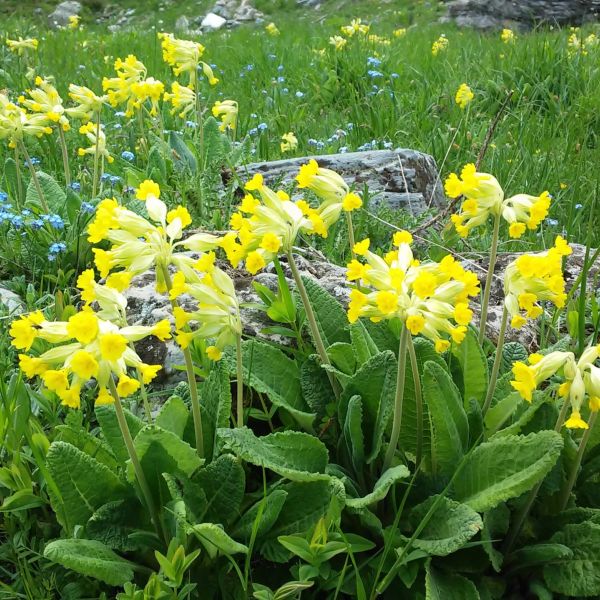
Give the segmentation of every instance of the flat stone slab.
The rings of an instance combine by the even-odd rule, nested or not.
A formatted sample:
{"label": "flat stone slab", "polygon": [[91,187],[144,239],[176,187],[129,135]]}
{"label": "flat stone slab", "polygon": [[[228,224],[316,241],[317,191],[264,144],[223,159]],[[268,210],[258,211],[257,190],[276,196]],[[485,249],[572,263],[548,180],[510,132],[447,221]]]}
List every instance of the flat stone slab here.
{"label": "flat stone slab", "polygon": [[394,210],[403,210],[413,215],[418,215],[427,210],[444,208],[447,202],[441,183],[435,160],[429,155],[410,149],[399,149],[395,150],[381,150],[312,156],[248,164],[237,169],[237,173],[243,178],[250,178],[256,173],[261,173],[268,185],[272,186],[292,181],[301,165],[314,158],[321,167],[334,170],[341,175],[349,186],[360,192],[367,186],[369,193],[369,206],[374,207],[386,206]]}

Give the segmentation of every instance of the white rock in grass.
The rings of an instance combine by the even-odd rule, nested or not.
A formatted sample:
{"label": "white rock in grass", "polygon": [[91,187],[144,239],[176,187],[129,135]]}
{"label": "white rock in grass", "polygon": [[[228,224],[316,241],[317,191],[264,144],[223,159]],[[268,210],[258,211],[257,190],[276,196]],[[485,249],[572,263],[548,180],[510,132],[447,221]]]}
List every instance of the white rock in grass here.
{"label": "white rock in grass", "polygon": [[225,18],[216,14],[211,12],[206,15],[203,19],[201,23],[201,28],[206,29],[218,30],[224,26],[227,22]]}
{"label": "white rock in grass", "polygon": [[0,286],[0,306],[6,310],[9,316],[16,316],[24,312],[25,305],[19,295],[12,291]]}
{"label": "white rock in grass", "polygon": [[79,15],[82,9],[82,4],[75,0],[67,0],[57,5],[54,11],[48,16],[49,27],[56,28],[66,27],[70,22],[70,17]]}

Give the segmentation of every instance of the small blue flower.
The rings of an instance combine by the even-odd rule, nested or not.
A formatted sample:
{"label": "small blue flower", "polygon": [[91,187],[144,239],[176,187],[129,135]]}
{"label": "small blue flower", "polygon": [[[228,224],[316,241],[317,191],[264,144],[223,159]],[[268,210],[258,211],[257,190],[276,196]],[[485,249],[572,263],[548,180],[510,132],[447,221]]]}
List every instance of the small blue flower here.
{"label": "small blue flower", "polygon": [[257,129],[261,132],[263,132],[267,130],[268,129],[268,125],[266,123],[262,122],[257,125]]}
{"label": "small blue flower", "polygon": [[381,72],[374,70],[368,70],[367,73],[371,78],[374,78],[383,77],[383,75]]}
{"label": "small blue flower", "polygon": [[316,146],[318,142],[317,140],[313,138],[309,138],[307,141],[307,144],[313,146],[313,145]]}
{"label": "small blue flower", "polygon": [[8,194],[6,192],[2,191],[0,191],[0,201],[1,203],[5,202],[8,198]]}
{"label": "small blue flower", "polygon": [[274,54],[269,54],[268,57],[270,60],[274,60],[278,57]]}
{"label": "small blue flower", "polygon": [[253,64],[248,64],[247,66],[246,64],[245,70],[249,72],[255,69]]}
{"label": "small blue flower", "polygon": [[258,118],[258,115],[256,113],[252,113],[251,112],[250,117],[254,119]]}
{"label": "small blue flower", "polygon": [[40,229],[44,226],[44,222],[40,219],[35,219],[31,221],[29,225],[30,225],[31,229],[35,230],[39,230]]}
{"label": "small blue flower", "polygon": [[250,136],[254,136],[258,134],[258,130],[257,128],[253,128],[249,130],[248,133]]}
{"label": "small blue flower", "polygon": [[296,97],[299,98],[303,98],[305,94],[301,91],[297,91],[295,94]]}
{"label": "small blue flower", "polygon": [[95,212],[95,206],[92,204],[88,202],[84,201],[81,205],[81,211],[86,214],[91,214]]}
{"label": "small blue flower", "polygon": [[117,111],[114,113],[115,117],[121,118],[125,117],[125,112],[121,111]]}
{"label": "small blue flower", "polygon": [[348,149],[347,146],[343,146],[341,147],[340,147],[338,152],[341,153],[347,153]]}
{"label": "small blue flower", "polygon": [[391,78],[394,79],[395,79],[399,78],[399,74],[395,72],[394,72],[391,74]]}
{"label": "small blue flower", "polygon": [[101,176],[101,181],[103,181],[104,182],[109,180],[111,176],[111,174],[107,173],[103,173]]}
{"label": "small blue flower", "polygon": [[135,158],[135,156],[133,152],[129,151],[126,150],[121,153],[121,158],[127,161],[132,162]]}
{"label": "small blue flower", "polygon": [[10,219],[12,226],[16,229],[21,229],[24,225],[24,221],[22,216],[18,215],[12,215]]}
{"label": "small blue flower", "polygon": [[324,149],[325,145],[325,143],[321,141],[317,141],[316,147],[318,151]]}
{"label": "small blue flower", "polygon": [[121,178],[118,176],[110,176],[109,181],[110,185],[113,186],[117,185],[121,182]]}
{"label": "small blue flower", "polygon": [[352,131],[354,128],[354,124],[352,123],[348,123],[346,126],[346,128],[349,130],[347,131]]}
{"label": "small blue flower", "polygon": [[278,76],[277,78],[277,82],[280,83],[286,82],[285,81],[285,77],[281,76]]}
{"label": "small blue flower", "polygon": [[575,205],[575,209],[578,210],[580,210],[583,206],[583,205],[579,203]]}
{"label": "small blue flower", "polygon": [[81,184],[78,182],[72,182],[69,186],[72,190],[77,191],[77,192],[81,190]]}
{"label": "small blue flower", "polygon": [[554,227],[558,225],[559,224],[558,220],[549,218],[547,218],[546,221],[546,223],[550,226]]}
{"label": "small blue flower", "polygon": [[27,209],[23,209],[21,212],[21,215],[25,217],[30,216],[32,214],[31,210]]}
{"label": "small blue flower", "polygon": [[50,245],[48,255],[48,260],[53,261],[55,260],[57,255],[61,253],[66,251],[66,244],[63,242],[58,242]]}
{"label": "small blue flower", "polygon": [[116,123],[112,125],[113,129],[118,130],[122,129],[122,125],[120,123]]}
{"label": "small blue flower", "polygon": [[390,141],[386,141],[382,143],[384,144],[383,145],[384,149],[389,149],[393,148],[393,143]]}
{"label": "small blue flower", "polygon": [[196,128],[197,127],[197,123],[194,121],[189,120],[185,122],[186,127],[192,128]]}
{"label": "small blue flower", "polygon": [[47,221],[54,229],[61,230],[65,228],[64,222],[60,215],[54,214],[50,215],[48,215]]}
{"label": "small blue flower", "polygon": [[288,88],[284,88],[280,91],[284,94],[288,94],[289,93],[289,89]]}
{"label": "small blue flower", "polygon": [[284,69],[284,65],[280,64],[277,68],[278,73],[279,72],[282,72]]}
{"label": "small blue flower", "polygon": [[368,56],[367,61],[368,66],[374,67],[376,68],[380,66],[381,64],[381,60],[375,57],[369,57]]}

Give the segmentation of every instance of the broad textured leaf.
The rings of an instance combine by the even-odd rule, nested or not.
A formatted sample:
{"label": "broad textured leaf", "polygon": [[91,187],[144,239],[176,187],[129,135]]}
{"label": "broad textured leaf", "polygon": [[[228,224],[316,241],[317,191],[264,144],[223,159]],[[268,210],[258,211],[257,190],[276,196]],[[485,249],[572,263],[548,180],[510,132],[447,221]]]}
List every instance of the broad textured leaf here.
{"label": "broad textured leaf", "polygon": [[550,542],[563,545],[572,550],[572,556],[554,560],[551,564],[545,566],[543,572],[546,583],[552,591],[568,596],[587,597],[600,595],[600,554],[598,550],[600,546],[600,525],[588,521],[580,524],[568,525],[551,538]]}
{"label": "broad textured leaf", "polygon": [[205,548],[209,556],[213,559],[219,552],[228,555],[239,553],[247,554],[248,550],[247,546],[233,540],[220,526],[212,523],[202,523],[194,525],[189,528],[189,532],[194,534],[200,541]]}
{"label": "broad textured leaf", "polygon": [[240,505],[244,495],[245,487],[245,475],[244,470],[237,459],[232,455],[227,454],[221,456],[197,472],[191,480],[200,486],[204,492],[207,501],[204,519],[211,522],[227,524],[239,516]]}
{"label": "broad textured leaf", "polygon": [[288,493],[283,489],[275,489],[263,499],[260,500],[250,507],[242,516],[236,525],[232,535],[246,542],[250,540],[253,528],[260,513],[260,520],[257,527],[257,539],[265,535],[273,526],[277,520],[286,500]]}
{"label": "broad textured leaf", "polygon": [[326,372],[321,368],[319,359],[317,355],[311,355],[302,365],[300,369],[300,381],[303,397],[310,411],[316,414],[318,420],[322,420],[326,413],[326,409],[327,405],[335,401],[335,396]]}
{"label": "broad textured leaf", "polygon": [[396,482],[409,476],[409,471],[407,467],[403,465],[400,465],[387,469],[375,483],[373,491],[361,498],[346,498],[346,505],[356,509],[364,508],[385,498],[389,490]]}
{"label": "broad textured leaf", "polygon": [[328,460],[328,454],[327,449],[323,443],[315,437],[302,432],[292,431],[279,432],[260,437],[256,437],[248,427],[232,429],[219,429],[217,433],[227,449],[248,462],[269,469],[282,476],[294,481],[304,481],[329,480],[329,476],[324,473]]}
{"label": "broad textured leaf", "polygon": [[500,370],[501,374],[511,371],[513,364],[518,361],[526,362],[529,354],[526,348],[520,342],[516,342],[505,342],[502,349],[502,358]]}
{"label": "broad textured leaf", "polygon": [[52,487],[48,488],[52,505],[56,513],[58,521],[68,532],[72,532],[76,525],[84,525],[95,511],[105,503],[119,499],[125,491],[125,486],[111,470],[100,462],[84,453],[69,443],[57,441],[52,443],[47,454],[47,467],[61,495],[59,499],[55,494]]}
{"label": "broad textured leaf", "polygon": [[101,542],[95,540],[77,539],[60,539],[47,544],[44,551],[44,556],[48,559],[82,575],[92,577],[113,586],[120,586],[132,580],[134,575],[131,563],[122,558]]}
{"label": "broad textured leaf", "polygon": [[428,522],[413,543],[414,547],[424,551],[433,556],[446,556],[461,548],[483,528],[481,516],[468,506],[445,497],[433,496],[422,503],[413,508],[409,517],[409,521],[414,530],[419,525],[433,504],[438,500],[439,504]]}
{"label": "broad textured leaf", "polygon": [[495,549],[494,544],[495,540],[502,540],[507,532],[510,521],[510,511],[506,505],[501,504],[483,514],[483,527],[481,537],[484,550],[488,556],[493,567],[496,572],[500,572],[504,560],[504,556],[500,551]]}
{"label": "broad textured leaf", "polygon": [[[65,214],[67,196],[65,192],[51,175],[41,171],[37,171],[37,174],[41,189],[47,204],[51,212],[57,213],[63,215]],[[28,186],[26,194],[26,204],[42,207],[42,202],[32,179]]]}
{"label": "broad textured leaf", "polygon": [[339,406],[340,412],[339,416],[341,426],[345,423],[348,401],[354,396],[361,396],[363,412],[363,431],[365,438],[365,449],[367,463],[373,462],[379,454],[388,422],[392,414],[397,366],[397,362],[392,352],[386,351],[376,355],[361,367],[348,382],[340,400]]}
{"label": "broad textured leaf", "polygon": [[155,424],[159,427],[174,434],[183,439],[186,428],[191,418],[191,414],[184,401],[178,396],[174,395],[169,398],[162,406],[155,420]]}
{"label": "broad textured leaf", "polygon": [[350,325],[349,330],[352,345],[358,366],[362,366],[366,362],[381,351],[372,338],[363,321],[360,320]]}
{"label": "broad textured leaf", "polygon": [[361,398],[358,396],[353,396],[348,403],[341,444],[345,444],[346,451],[356,473],[361,473],[364,465],[364,438],[362,428],[362,419],[363,415]]}
{"label": "broad textured leaf", "polygon": [[97,437],[93,436],[81,427],[77,428],[65,425],[60,425],[54,429],[57,433],[54,441],[61,441],[66,442],[76,447],[87,455],[91,456],[106,466],[111,470],[115,472],[119,465],[114,455],[105,442]]}
{"label": "broad textured leaf", "polygon": [[313,278],[303,277],[302,279],[306,288],[315,316],[319,330],[325,346],[327,348],[337,342],[346,343],[351,343],[350,335],[347,330],[348,323],[348,319],[345,311],[341,304],[330,294],[315,282]]}
{"label": "broad textured leaf", "polygon": [[[250,340],[243,343],[243,356],[244,384],[267,396],[273,405],[288,411],[304,429],[310,429],[315,418],[315,413],[310,413],[303,399],[300,383],[299,365],[274,346],[255,340]],[[231,374],[235,373],[235,360],[230,360],[228,366]]]}
{"label": "broad textured leaf", "polygon": [[499,430],[511,417],[515,413],[517,409],[524,402],[518,392],[512,392],[491,406],[484,418],[485,425],[488,432],[493,433]]}
{"label": "broad textured leaf", "polygon": [[187,170],[194,174],[197,169],[197,163],[196,158],[184,141],[182,135],[174,131],[170,131],[169,136],[169,144],[172,150],[173,162],[178,171],[183,171]]}
{"label": "broad textured leaf", "polygon": [[[149,486],[155,496],[160,502],[161,498],[160,489],[164,482],[163,473],[188,477],[201,466],[202,462],[198,456],[195,449],[174,434],[155,425],[148,425],[139,432],[134,441],[134,445]],[[133,480],[133,470],[129,469],[129,478]]]}
{"label": "broad textured leaf", "polygon": [[525,436],[509,436],[493,438],[477,447],[466,459],[466,463],[456,478],[454,484],[454,497],[479,512],[486,511],[511,498],[517,497],[530,489],[547,475],[557,461],[563,446],[562,436],[554,431],[547,430]]}
{"label": "broad textured leaf", "polygon": [[474,583],[470,580],[458,574],[440,570],[434,567],[429,563],[426,569],[425,586],[426,600],[479,600],[480,596]]}
{"label": "broad textured leaf", "polygon": [[86,526],[87,537],[102,542],[112,549],[122,551],[132,551],[137,549],[141,546],[130,535],[146,526],[151,527],[151,523],[143,523],[145,512],[137,499],[129,498],[107,503],[99,508],[91,517]]}
{"label": "broad textured leaf", "polygon": [[477,334],[473,328],[469,327],[464,340],[458,345],[454,345],[453,352],[459,362],[462,373],[462,379],[463,397],[466,409],[471,398],[475,398],[481,406],[483,405],[487,391],[489,378],[487,361],[477,338]]}
{"label": "broad textured leaf", "polygon": [[431,460],[433,472],[438,472],[448,477],[452,475],[463,457],[469,441],[469,427],[467,418],[459,392],[449,374],[441,366],[429,360],[425,363],[423,377],[423,397],[428,407],[432,433],[431,442]]}
{"label": "broad textured leaf", "polygon": [[559,543],[541,543],[523,547],[513,552],[510,556],[510,565],[515,569],[523,569],[541,565],[546,565],[558,561],[568,561],[574,557],[573,551],[568,547]]}
{"label": "broad textured leaf", "polygon": [[205,454],[208,461],[215,455],[216,442],[216,432],[219,427],[228,427],[232,403],[230,379],[224,365],[219,362],[213,365],[207,378],[199,387]]}
{"label": "broad textured leaf", "polygon": [[13,158],[6,158],[4,165],[4,175],[3,180],[4,184],[4,188],[9,194],[10,198],[17,198],[18,196],[17,169],[16,164]]}
{"label": "broad textured leaf", "polygon": [[336,368],[348,375],[352,375],[356,369],[356,358],[354,354],[354,350],[352,344],[341,342],[336,342],[327,348],[327,353],[331,361]]}
{"label": "broad textured leaf", "polygon": [[[110,405],[95,406],[95,414],[102,430],[103,435],[106,442],[121,465],[125,464],[129,457],[118,422],[115,411],[114,406]],[[132,437],[134,438],[145,425],[141,420],[126,409],[124,409],[126,420]]]}

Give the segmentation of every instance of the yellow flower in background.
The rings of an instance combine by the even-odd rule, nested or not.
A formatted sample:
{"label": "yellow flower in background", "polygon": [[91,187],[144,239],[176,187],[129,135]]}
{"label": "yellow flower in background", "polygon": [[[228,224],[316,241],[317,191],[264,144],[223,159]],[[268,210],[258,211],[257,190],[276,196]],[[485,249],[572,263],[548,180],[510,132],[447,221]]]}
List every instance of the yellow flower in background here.
{"label": "yellow flower in background", "polygon": [[443,34],[432,44],[431,52],[433,56],[437,56],[441,52],[443,52],[447,50],[449,43],[449,41],[445,34]]}
{"label": "yellow flower in background", "polygon": [[69,84],[69,96],[78,106],[66,108],[65,112],[74,118],[79,119],[85,122],[89,121],[93,116],[99,114],[103,106],[108,100],[108,95],[98,96],[92,90],[84,86],[80,86],[73,84]]}
{"label": "yellow flower in background", "polygon": [[516,37],[514,33],[511,29],[505,28],[501,31],[501,32],[500,36],[502,41],[503,42],[507,44],[509,43],[513,43],[515,41]]}
{"label": "yellow flower in background", "polygon": [[6,43],[10,51],[17,54],[18,56],[22,56],[26,50],[37,50],[39,45],[39,41],[35,38],[22,38],[20,35],[17,40],[6,39]]}
{"label": "yellow flower in background", "polygon": [[546,217],[548,214],[552,198],[548,192],[546,190],[538,196],[533,196],[525,194],[518,194],[506,200],[502,210],[502,216],[509,224],[509,233],[511,238],[518,238],[524,233],[526,229],[535,230]]}
{"label": "yellow flower in background", "polygon": [[73,30],[78,29],[80,24],[81,18],[79,15],[70,15],[68,19],[68,23],[67,28]]}
{"label": "yellow flower in background", "polygon": [[455,96],[455,101],[458,106],[462,109],[464,109],[470,104],[474,97],[474,95],[470,87],[465,83],[464,83],[459,86]]}
{"label": "yellow flower in background", "polygon": [[370,27],[369,25],[362,23],[362,19],[353,19],[349,25],[343,26],[341,27],[341,31],[345,36],[350,37],[354,36],[356,34],[360,34],[365,35],[369,33]]}
{"label": "yellow flower in background", "polygon": [[393,31],[393,36],[399,38],[405,36],[407,31],[406,28],[398,28]]}
{"label": "yellow flower in background", "polygon": [[280,149],[282,153],[292,151],[296,149],[298,145],[298,141],[293,131],[282,135],[282,141],[280,144]]}
{"label": "yellow flower in background", "polygon": [[338,51],[342,50],[347,44],[347,39],[343,37],[336,35],[335,36],[331,36],[329,39],[329,44],[333,46],[334,46],[335,50]]}
{"label": "yellow flower in background", "polygon": [[177,113],[180,118],[185,118],[188,114],[196,109],[196,92],[190,87],[183,86],[177,82],[173,82],[171,85],[171,93],[165,91],[163,98],[165,102],[170,102],[173,108],[171,114]]}
{"label": "yellow flower in background", "polygon": [[44,114],[50,122],[59,124],[65,132],[70,129],[69,122],[65,114],[65,110],[62,103],[62,99],[53,85],[49,81],[38,76],[35,81],[36,88],[27,92],[30,98],[20,97],[20,104],[31,112]]}
{"label": "yellow flower in background", "polygon": [[275,23],[271,22],[265,26],[265,29],[269,35],[273,36],[277,36],[281,34]]}
{"label": "yellow flower in background", "polygon": [[200,43],[188,40],[183,40],[175,38],[172,34],[166,33],[159,33],[163,54],[163,60],[172,67],[173,73],[177,76],[183,73],[187,73],[189,77],[188,87],[195,91],[197,87],[197,75],[199,67],[202,67],[203,72],[211,86],[217,84],[219,80],[215,77],[211,67],[206,63],[200,60],[204,53],[205,47]]}
{"label": "yellow flower in background", "polygon": [[90,146],[86,148],[80,147],[78,150],[78,156],[84,156],[88,154],[93,156],[97,153],[101,157],[105,158],[108,163],[112,163],[114,159],[106,147],[106,137],[102,125],[98,126],[94,121],[89,121],[79,128],[79,133],[85,135],[89,142]]}
{"label": "yellow flower in background", "polygon": [[562,267],[562,258],[570,254],[572,250],[562,237],[558,236],[553,248],[541,253],[521,255],[507,266],[504,277],[505,306],[511,319],[511,327],[520,328],[530,319],[536,318],[542,314],[543,309],[539,301],[549,301],[559,308],[563,307],[566,301],[565,286]]}
{"label": "yellow flower in background", "polygon": [[411,248],[412,236],[407,232],[399,232],[395,239],[395,247],[384,259],[369,250],[368,239],[354,246],[355,253],[364,257],[365,263],[354,259],[348,266],[347,277],[349,281],[357,281],[360,285],[352,289],[348,309],[349,322],[355,322],[358,318],[366,317],[376,322],[383,319],[398,318],[405,323],[412,335],[421,334],[433,341],[437,352],[447,351],[451,342],[461,343],[466,334],[466,328],[473,315],[468,306],[469,298],[479,293],[479,284],[475,274],[466,270],[451,256],[446,256],[440,263],[415,261]]}
{"label": "yellow flower in background", "polygon": [[236,130],[238,111],[238,103],[233,100],[224,100],[222,101],[216,101],[212,108],[212,113],[214,117],[222,119],[219,128],[222,132],[228,129]]}
{"label": "yellow flower in background", "polygon": [[15,148],[19,142],[23,141],[25,137],[41,137],[52,133],[52,129],[49,125],[49,121],[46,115],[41,113],[35,114],[28,113],[24,109],[10,101],[6,95],[0,93],[0,139],[7,139],[9,143],[9,148]]}

